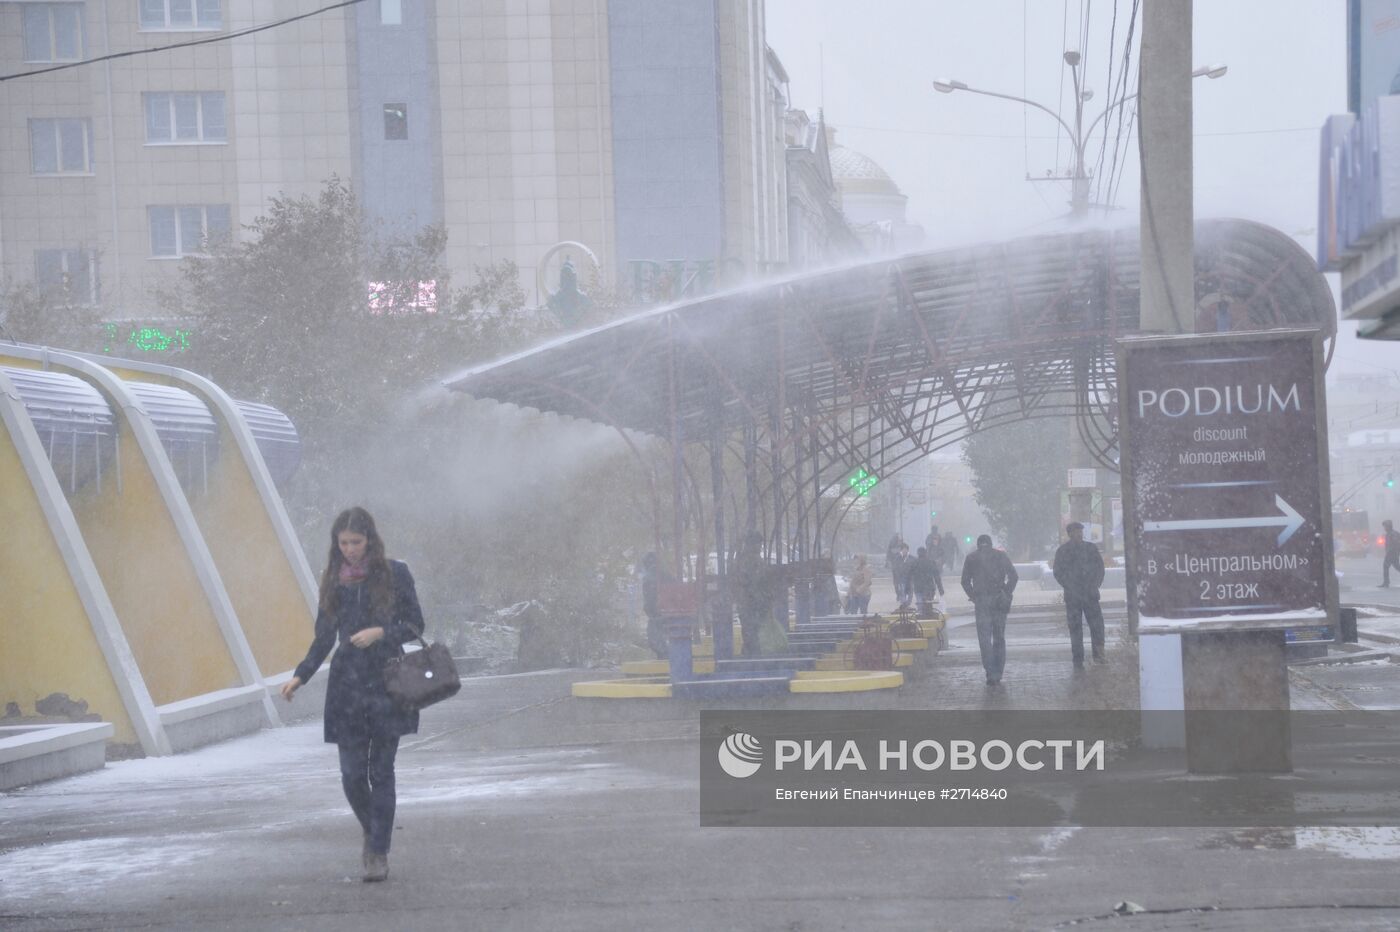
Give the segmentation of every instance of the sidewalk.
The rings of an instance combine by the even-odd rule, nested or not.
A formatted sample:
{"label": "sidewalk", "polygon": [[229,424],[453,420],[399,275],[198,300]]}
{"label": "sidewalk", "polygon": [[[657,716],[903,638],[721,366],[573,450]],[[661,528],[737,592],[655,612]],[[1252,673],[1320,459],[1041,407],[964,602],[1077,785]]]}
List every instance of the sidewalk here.
{"label": "sidewalk", "polygon": [[[674,701],[573,700],[567,686],[597,671],[550,671],[531,675],[467,679],[459,697],[424,712],[422,732],[403,741],[398,766],[399,805],[389,883],[359,883],[360,833],[341,796],[334,748],[322,743],[319,721],[271,730],[174,758],[137,760],[0,796],[0,926],[9,929],[328,930],[711,928],[832,930],[856,928],[992,930],[1061,928],[1108,916],[1121,899],[1164,911],[1222,907],[1237,911],[1235,928],[1348,928],[1351,915],[1374,922],[1400,919],[1400,910],[1339,913],[1330,904],[1400,904],[1393,887],[1400,834],[1387,828],[1361,838],[1326,831],[1274,834],[1267,845],[1248,833],[1205,829],[702,829],[697,823],[696,705]],[[878,694],[888,708],[1131,708],[1136,699],[1136,663],[1115,622],[1108,637],[1109,664],[1072,675],[1064,623],[1047,618],[1011,619],[1004,690],[986,689],[969,615],[956,615],[948,649],[910,685]],[[1167,929],[1165,914],[1163,918],[1135,917],[1135,928]]]}

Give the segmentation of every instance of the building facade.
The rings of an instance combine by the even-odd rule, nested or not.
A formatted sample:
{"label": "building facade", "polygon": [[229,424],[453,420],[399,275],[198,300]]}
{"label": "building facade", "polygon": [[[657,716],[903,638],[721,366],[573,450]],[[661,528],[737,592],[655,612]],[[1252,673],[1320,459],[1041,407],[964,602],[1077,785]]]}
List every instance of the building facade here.
{"label": "building facade", "polygon": [[868,156],[836,142],[836,129],[828,127],[831,165],[840,197],[842,211],[869,253],[873,255],[906,253],[917,249],[923,244],[924,232],[922,226],[906,220],[907,198],[883,168]]}
{"label": "building facade", "polygon": [[805,111],[793,109],[787,112],[788,265],[793,268],[820,267],[846,261],[864,253],[864,246],[850,227],[840,205],[841,197],[833,173],[827,142],[828,135],[821,114],[813,123]]}
{"label": "building facade", "polygon": [[[555,273],[540,264],[568,243],[604,278],[626,285],[666,276],[697,291],[787,265],[789,258],[785,71],[763,37],[764,0],[374,0],[321,13],[315,0],[107,0],[42,2],[0,2],[0,58],[9,74],[72,66],[0,82],[0,270],[10,281],[34,280],[117,317],[149,314],[153,290],[172,280],[182,257],[201,251],[210,236],[242,236],[274,197],[314,195],[333,174],[347,180],[386,235],[405,236],[431,223],[447,230],[446,266],[460,284],[479,266],[514,260],[530,301],[543,305]],[[237,32],[291,19],[245,36]],[[595,276],[580,267],[583,287]]]}

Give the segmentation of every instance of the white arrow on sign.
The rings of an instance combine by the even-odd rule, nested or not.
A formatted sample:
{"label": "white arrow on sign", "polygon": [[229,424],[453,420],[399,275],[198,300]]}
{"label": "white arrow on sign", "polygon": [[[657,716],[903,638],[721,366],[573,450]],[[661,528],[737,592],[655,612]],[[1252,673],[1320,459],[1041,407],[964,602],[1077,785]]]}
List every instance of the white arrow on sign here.
{"label": "white arrow on sign", "polygon": [[1215,518],[1167,521],[1144,521],[1144,531],[1178,531],[1281,527],[1276,544],[1281,545],[1287,540],[1305,523],[1305,519],[1280,496],[1275,495],[1274,502],[1284,514],[1277,516],[1241,518]]}

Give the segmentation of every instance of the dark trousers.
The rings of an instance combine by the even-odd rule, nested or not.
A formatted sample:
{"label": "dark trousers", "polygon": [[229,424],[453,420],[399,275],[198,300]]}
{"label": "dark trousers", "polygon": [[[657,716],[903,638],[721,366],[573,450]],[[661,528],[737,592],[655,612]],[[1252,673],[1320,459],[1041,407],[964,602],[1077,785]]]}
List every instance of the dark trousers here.
{"label": "dark trousers", "polygon": [[339,743],[340,766],[345,795],[369,840],[370,849],[377,854],[387,854],[390,848],[396,805],[396,791],[394,767],[399,737],[389,738],[377,737],[357,738]]}
{"label": "dark trousers", "polygon": [[741,656],[748,657],[755,657],[760,655],[759,642],[759,628],[764,619],[764,614],[760,610],[751,609],[747,610],[741,610],[739,615],[742,635],[742,647]]}
{"label": "dark trousers", "polygon": [[659,659],[667,659],[669,655],[668,626],[665,619],[658,615],[656,616],[648,616],[647,625],[647,640],[650,647]]}
{"label": "dark trousers", "polygon": [[989,603],[993,597],[988,596],[981,599],[975,606],[975,620],[982,662],[988,679],[994,683],[1001,679],[1005,664],[1005,649],[1004,630],[1008,611],[998,604],[995,608]]}
{"label": "dark trousers", "polygon": [[860,615],[864,615],[868,610],[870,598],[870,593],[862,595],[848,595],[846,610],[846,614]]}
{"label": "dark trousers", "polygon": [[1082,663],[1084,659],[1083,634],[1083,623],[1087,621],[1090,633],[1092,648],[1095,656],[1103,654],[1105,640],[1104,621],[1099,601],[1095,599],[1076,599],[1066,595],[1065,603],[1068,626],[1071,640],[1072,656],[1075,663]]}
{"label": "dark trousers", "polygon": [[1387,552],[1384,558],[1383,567],[1383,586],[1390,586],[1390,569],[1393,565],[1397,570],[1400,570],[1400,555],[1393,553]]}

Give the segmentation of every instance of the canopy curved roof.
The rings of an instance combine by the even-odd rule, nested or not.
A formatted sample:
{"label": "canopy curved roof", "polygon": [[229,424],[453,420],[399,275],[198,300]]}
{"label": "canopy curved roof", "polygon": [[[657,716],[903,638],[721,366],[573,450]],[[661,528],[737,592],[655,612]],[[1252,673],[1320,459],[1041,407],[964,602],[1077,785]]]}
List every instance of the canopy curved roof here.
{"label": "canopy curved roof", "polygon": [[[711,439],[749,419],[766,427],[775,408],[788,412],[853,457],[891,469],[915,455],[952,443],[1001,419],[1080,412],[1112,390],[1112,340],[1139,331],[1139,244],[1135,229],[1081,230],[883,259],[783,280],[644,312],[470,370],[444,384],[477,397],[583,418],[684,441]],[[1197,329],[1253,330],[1302,326],[1334,334],[1336,314],[1330,290],[1309,255],[1283,232],[1248,220],[1209,220],[1196,228]]]}

